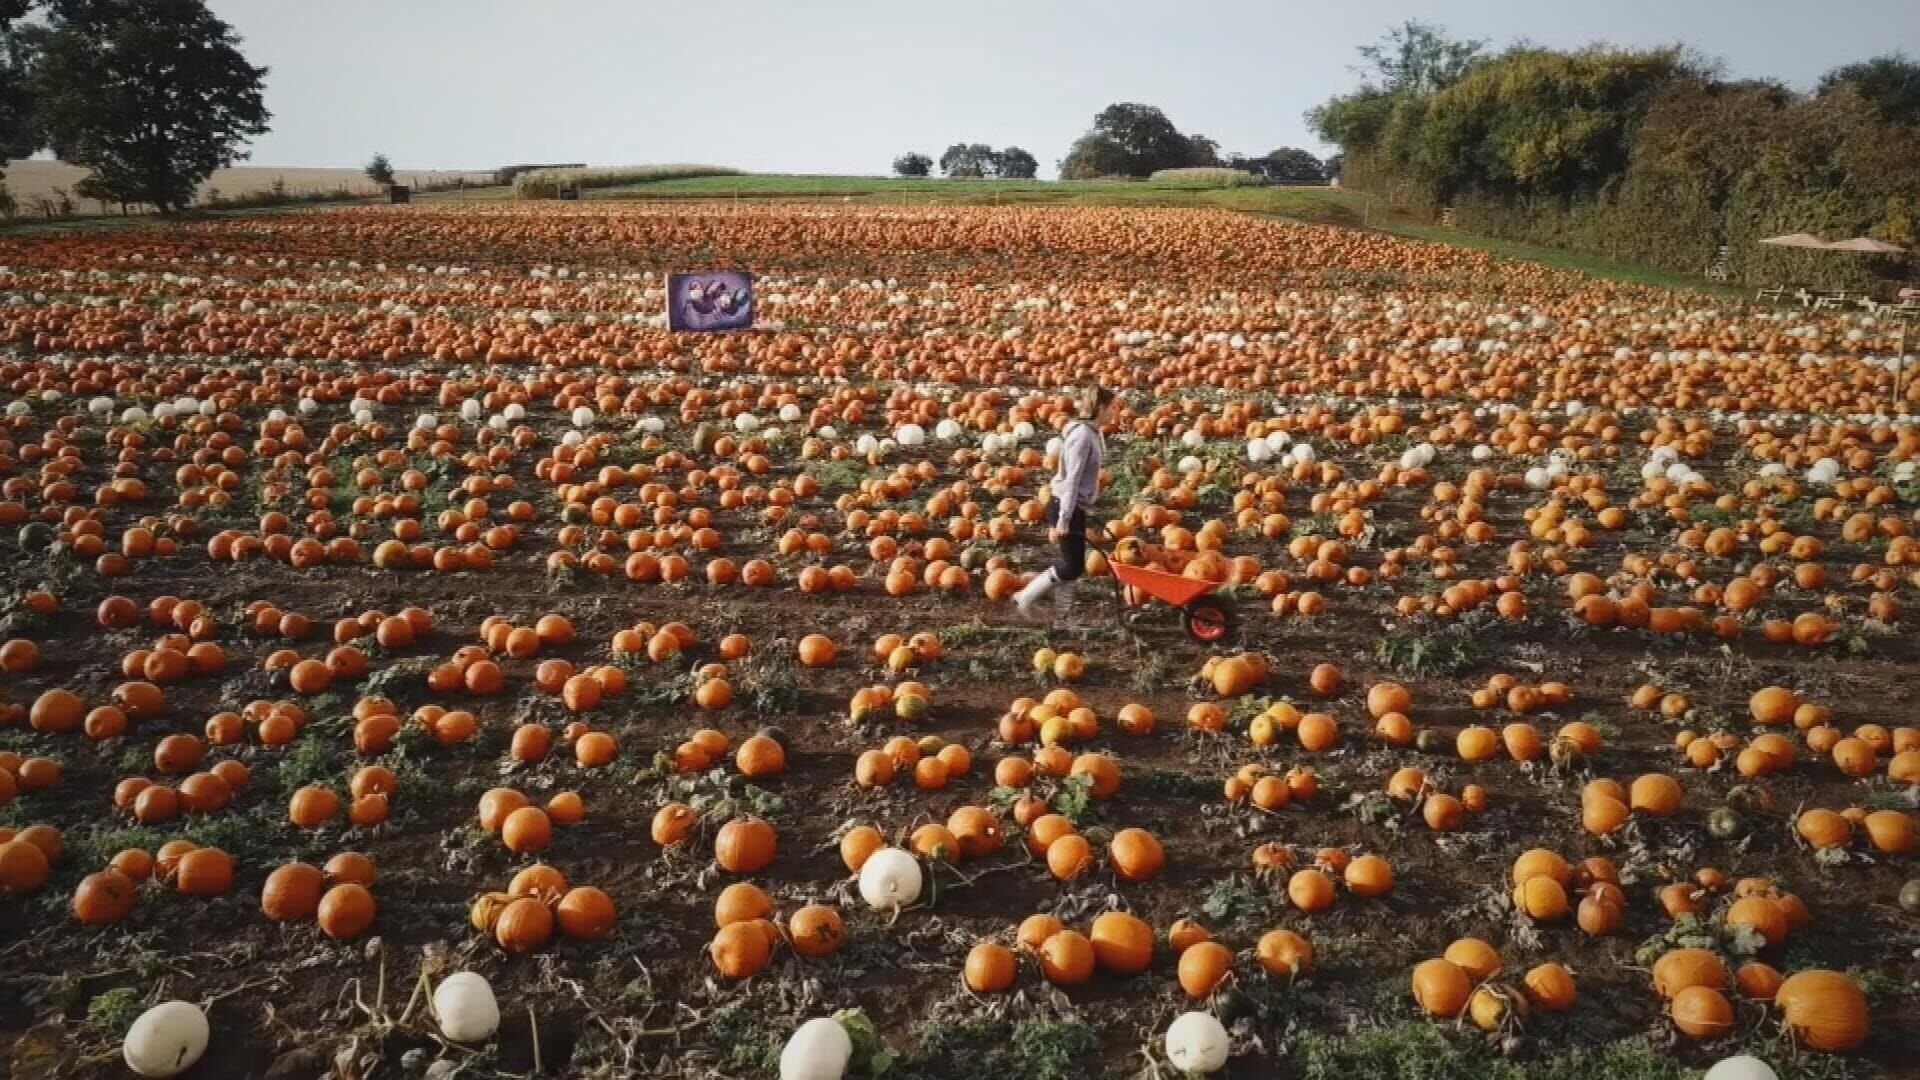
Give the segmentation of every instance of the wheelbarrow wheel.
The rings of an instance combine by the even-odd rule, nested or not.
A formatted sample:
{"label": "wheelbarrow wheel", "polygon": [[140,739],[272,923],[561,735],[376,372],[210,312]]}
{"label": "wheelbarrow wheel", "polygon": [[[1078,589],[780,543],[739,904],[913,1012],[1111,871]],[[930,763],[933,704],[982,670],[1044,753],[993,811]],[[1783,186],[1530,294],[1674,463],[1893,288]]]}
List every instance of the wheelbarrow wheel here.
{"label": "wheelbarrow wheel", "polygon": [[1209,645],[1217,644],[1230,638],[1235,631],[1237,621],[1230,606],[1219,598],[1211,596],[1202,596],[1191,601],[1181,609],[1183,627],[1190,638],[1199,643]]}

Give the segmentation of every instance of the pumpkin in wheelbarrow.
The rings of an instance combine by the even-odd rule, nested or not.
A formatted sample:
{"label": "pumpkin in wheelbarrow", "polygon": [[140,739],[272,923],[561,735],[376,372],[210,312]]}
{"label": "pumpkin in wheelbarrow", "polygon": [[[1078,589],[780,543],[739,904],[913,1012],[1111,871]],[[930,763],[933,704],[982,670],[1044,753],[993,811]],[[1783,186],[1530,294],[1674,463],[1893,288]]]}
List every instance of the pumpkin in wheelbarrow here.
{"label": "pumpkin in wheelbarrow", "polygon": [[1229,575],[1229,567],[1225,560],[1215,552],[1204,552],[1188,562],[1181,572],[1182,576],[1192,579],[1208,581],[1217,585],[1225,582]]}

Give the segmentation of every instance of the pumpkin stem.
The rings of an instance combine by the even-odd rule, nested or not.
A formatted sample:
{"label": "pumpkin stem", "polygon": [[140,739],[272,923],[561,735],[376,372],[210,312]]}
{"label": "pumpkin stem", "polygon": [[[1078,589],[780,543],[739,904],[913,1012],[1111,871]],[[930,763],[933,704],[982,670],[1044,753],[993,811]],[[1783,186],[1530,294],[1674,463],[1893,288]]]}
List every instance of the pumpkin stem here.
{"label": "pumpkin stem", "polygon": [[[407,1023],[417,1004],[424,998],[429,1004],[429,1011],[432,1012],[430,985],[424,965],[415,983],[407,1004],[395,1026],[404,1027]],[[435,1017],[436,1025],[439,1018]]]}

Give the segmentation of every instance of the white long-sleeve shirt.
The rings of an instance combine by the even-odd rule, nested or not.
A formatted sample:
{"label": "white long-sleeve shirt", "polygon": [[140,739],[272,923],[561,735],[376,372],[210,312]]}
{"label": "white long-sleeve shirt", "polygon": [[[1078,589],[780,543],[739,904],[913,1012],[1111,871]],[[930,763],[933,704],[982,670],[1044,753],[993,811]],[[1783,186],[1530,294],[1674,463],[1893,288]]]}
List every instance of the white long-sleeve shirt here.
{"label": "white long-sleeve shirt", "polygon": [[1105,448],[1103,437],[1094,425],[1076,419],[1068,425],[1063,435],[1057,470],[1051,484],[1052,495],[1059,503],[1057,522],[1061,528],[1069,527],[1074,510],[1090,506],[1096,498]]}

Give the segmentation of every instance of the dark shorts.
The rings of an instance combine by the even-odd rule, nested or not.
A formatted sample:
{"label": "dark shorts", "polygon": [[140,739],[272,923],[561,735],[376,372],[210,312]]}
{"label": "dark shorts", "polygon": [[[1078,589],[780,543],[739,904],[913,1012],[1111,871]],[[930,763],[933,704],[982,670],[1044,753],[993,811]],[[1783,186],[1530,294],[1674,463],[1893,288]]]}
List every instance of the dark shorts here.
{"label": "dark shorts", "polygon": [[[1060,581],[1067,582],[1076,580],[1084,574],[1088,544],[1086,536],[1087,522],[1085,507],[1076,507],[1071,520],[1059,542],[1059,551],[1053,566],[1056,576]],[[1049,528],[1058,523],[1058,510],[1060,503],[1056,500],[1049,500],[1044,515],[1044,522]]]}

